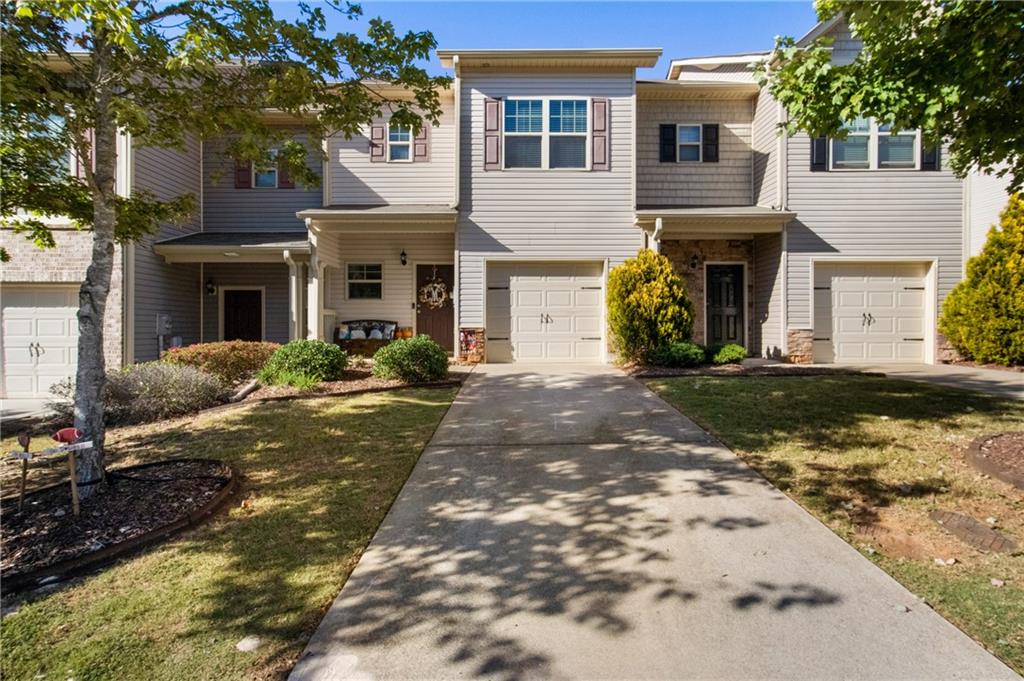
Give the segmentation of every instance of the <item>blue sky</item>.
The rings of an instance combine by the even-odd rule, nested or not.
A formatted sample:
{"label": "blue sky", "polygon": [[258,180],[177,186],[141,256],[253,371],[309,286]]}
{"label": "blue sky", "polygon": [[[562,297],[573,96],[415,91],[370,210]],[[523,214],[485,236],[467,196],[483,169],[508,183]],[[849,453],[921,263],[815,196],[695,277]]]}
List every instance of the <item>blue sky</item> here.
{"label": "blue sky", "polygon": [[[811,2],[447,2],[361,2],[365,18],[379,16],[391,20],[399,30],[431,30],[442,48],[647,47],[662,47],[663,55],[656,68],[639,70],[638,78],[664,78],[670,59],[771,49],[775,35],[801,36],[817,22]],[[365,31],[365,21],[350,22],[329,11],[330,31]],[[275,3],[275,13],[290,17],[296,10],[293,2]],[[444,73],[434,58],[429,70]]]}

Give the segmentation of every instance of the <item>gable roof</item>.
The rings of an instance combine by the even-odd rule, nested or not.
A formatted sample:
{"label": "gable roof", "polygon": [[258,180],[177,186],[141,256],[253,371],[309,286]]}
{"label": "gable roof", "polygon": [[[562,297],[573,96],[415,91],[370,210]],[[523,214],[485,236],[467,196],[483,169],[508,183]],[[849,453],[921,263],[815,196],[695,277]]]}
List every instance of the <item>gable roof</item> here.
{"label": "gable roof", "polygon": [[437,54],[443,68],[453,68],[457,57],[459,67],[484,68],[557,67],[569,66],[607,67],[654,67],[662,53],[661,48],[571,48],[537,49],[438,49]]}
{"label": "gable roof", "polygon": [[727,55],[709,56],[702,56],[671,60],[666,79],[673,80],[678,79],[684,68],[695,67],[704,71],[712,71],[717,68],[726,65],[746,65],[761,60],[770,53],[766,51],[760,52],[747,52]]}

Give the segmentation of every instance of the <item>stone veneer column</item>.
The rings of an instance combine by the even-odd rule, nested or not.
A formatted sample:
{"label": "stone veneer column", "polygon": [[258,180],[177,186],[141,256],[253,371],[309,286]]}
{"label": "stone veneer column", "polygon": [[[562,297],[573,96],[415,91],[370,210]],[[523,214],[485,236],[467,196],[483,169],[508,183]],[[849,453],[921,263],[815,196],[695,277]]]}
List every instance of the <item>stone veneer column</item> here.
{"label": "stone veneer column", "polygon": [[457,360],[475,364],[485,361],[486,348],[485,329],[477,327],[466,327],[459,330],[459,343]]}
{"label": "stone veneer column", "polygon": [[813,329],[787,329],[787,352],[786,357],[790,362],[800,364],[808,364],[813,362]]}

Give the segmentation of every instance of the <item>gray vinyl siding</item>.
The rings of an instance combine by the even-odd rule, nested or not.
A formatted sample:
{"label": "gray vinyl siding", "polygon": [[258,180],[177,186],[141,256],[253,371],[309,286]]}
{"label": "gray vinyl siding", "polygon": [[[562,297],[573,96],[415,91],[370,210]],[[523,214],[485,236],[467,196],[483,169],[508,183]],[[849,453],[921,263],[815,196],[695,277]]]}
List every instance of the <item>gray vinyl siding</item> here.
{"label": "gray vinyl siding", "polygon": [[[323,207],[323,191],[321,187],[306,188],[296,183],[295,189],[236,189],[234,185],[235,163],[224,151],[224,140],[212,140],[204,144],[204,231],[268,231],[305,230],[304,224],[295,216],[295,212],[310,208]],[[317,142],[307,155],[307,165],[319,176],[322,172],[322,156]],[[296,132],[295,139],[306,142],[306,135]]]}
{"label": "gray vinyl siding", "polygon": [[[907,171],[845,171],[809,172],[809,137],[801,133],[788,141],[788,207],[799,214],[787,227],[788,270],[787,275],[788,308],[787,319],[790,328],[811,328],[811,258],[815,256],[839,256],[869,260],[873,258],[914,260],[937,259],[938,305],[960,278],[962,262],[963,198],[961,182],[947,169],[936,172]],[[948,167],[948,156],[943,148],[942,168]]]}
{"label": "gray vinyl siding", "polygon": [[[704,206],[750,205],[752,201],[751,170],[753,156],[751,146],[752,103],[748,100],[713,100],[649,99],[638,100],[637,152],[637,205],[667,205]],[[692,162],[666,163],[659,162],[659,125],[668,123],[677,124],[719,123],[719,163]]]}
{"label": "gray vinyl siding", "polygon": [[782,234],[767,234],[754,237],[754,263],[753,267],[754,287],[754,301],[753,346],[759,356],[770,358],[782,358],[784,320],[783,315],[783,241]]}
{"label": "gray vinyl siding", "polygon": [[[273,342],[286,343],[289,339],[289,270],[285,264],[257,263],[207,263],[204,267],[204,276],[218,287],[265,287],[265,340]],[[219,331],[219,295],[204,295],[203,310],[204,341],[208,342],[220,340]]]}
{"label": "gray vinyl siding", "polygon": [[832,46],[832,62],[837,65],[845,65],[853,62],[861,50],[863,45],[862,41],[854,36],[845,22],[841,22],[826,34],[834,39]]}
{"label": "gray vinyl siding", "polygon": [[168,264],[151,249],[153,242],[199,231],[198,205],[200,190],[200,143],[192,138],[183,151],[141,147],[134,151],[134,189],[148,191],[165,200],[190,193],[196,199],[197,215],[182,225],[162,225],[158,234],[146,237],[134,246],[134,359],[138,362],[157,359],[159,354],[156,321],[157,314],[170,314],[172,321],[172,335],[181,336],[184,344],[199,342],[200,319],[199,314],[200,277],[198,264]]}
{"label": "gray vinyl siding", "polygon": [[[428,161],[370,163],[368,132],[348,140],[339,134],[328,139],[329,166],[329,205],[429,204],[451,204],[455,193],[455,129],[453,101],[450,94],[443,94],[443,113],[438,126],[430,129],[430,156]],[[386,119],[379,119],[375,124],[386,125]]]}
{"label": "gray vinyl siding", "polygon": [[970,256],[978,255],[985,243],[989,231],[993,225],[999,226],[1000,214],[1006,207],[1009,197],[1007,190],[1009,180],[986,174],[972,173],[966,179],[969,195],[968,226],[968,242],[965,246],[966,254]]}
{"label": "gray vinyl siding", "polygon": [[752,125],[753,171],[753,200],[756,205],[768,207],[780,207],[780,200],[778,182],[779,134],[778,125],[778,105],[766,90],[762,90],[754,104],[754,113]]}
{"label": "gray vinyl siding", "polygon": [[[636,254],[642,246],[642,232],[634,226],[634,178],[633,174],[634,80],[632,70],[610,73],[586,74],[489,74],[467,73],[463,75],[461,112],[461,209],[458,223],[460,322],[462,327],[483,327],[483,261],[492,257],[561,258],[608,260],[614,265]],[[485,97],[544,96],[603,97],[610,98],[610,171],[483,170],[483,113]]]}

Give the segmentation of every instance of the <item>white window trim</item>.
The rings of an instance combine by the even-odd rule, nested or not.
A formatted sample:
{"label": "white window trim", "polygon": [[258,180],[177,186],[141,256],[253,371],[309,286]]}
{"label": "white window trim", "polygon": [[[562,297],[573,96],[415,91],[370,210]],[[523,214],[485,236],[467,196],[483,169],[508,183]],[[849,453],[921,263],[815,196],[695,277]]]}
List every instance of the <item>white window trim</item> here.
{"label": "white window trim", "polygon": [[[518,96],[503,98],[500,114],[501,118],[502,148],[502,170],[509,171],[582,172],[591,170],[592,162],[592,130],[593,126],[591,98],[575,96]],[[586,103],[587,127],[586,133],[550,133],[550,101],[582,101]],[[540,132],[506,132],[505,127],[505,106],[507,101],[537,101],[541,101],[542,128]],[[585,137],[585,165],[579,168],[551,168],[549,144],[550,137]],[[537,137],[541,137],[541,166],[536,168],[510,167],[506,165],[507,158],[505,138],[510,137]]]}
{"label": "white window trim", "polygon": [[[392,142],[390,138],[390,131],[392,124],[389,120],[385,132],[386,141],[385,158],[386,162],[391,163],[409,163],[413,162],[413,155],[414,151],[413,147],[414,135],[411,127],[408,128],[409,132],[409,142]],[[409,150],[409,156],[405,159],[391,159],[391,151],[392,145],[397,146],[406,146]],[[393,124],[397,127],[408,127],[397,124]]]}
{"label": "white window trim", "polygon": [[[676,163],[693,164],[703,163],[703,128],[706,123],[676,123],[676,140],[675,147]],[[695,143],[691,142],[679,143],[680,137],[679,130],[684,127],[697,127],[699,135],[698,141]],[[691,146],[696,145],[698,148],[698,159],[694,160],[682,160],[680,157],[680,147],[684,145]]]}
{"label": "white window trim", "polygon": [[[384,285],[385,277],[385,264],[382,262],[364,261],[353,261],[343,263],[343,270],[345,274],[344,285],[344,299],[357,302],[362,301],[383,301],[385,297]],[[349,294],[349,287],[350,283],[379,283],[380,287],[381,293],[379,298],[352,298]],[[349,276],[349,266],[379,266],[381,271],[381,277],[379,280],[373,279],[351,279]]]}
{"label": "white window trim", "polygon": [[[252,189],[266,190],[277,189],[279,188],[280,171],[275,162],[274,166],[257,166],[257,163],[254,161],[250,163],[251,181],[250,185]],[[274,174],[274,186],[257,186],[256,179],[256,174],[261,168],[265,171],[273,170]],[[272,149],[270,152],[272,158],[276,161],[277,149]]]}
{"label": "white window trim", "polygon": [[863,136],[868,138],[868,168],[853,168],[837,167],[835,163],[834,142],[839,141],[845,141],[837,138],[828,138],[828,149],[829,171],[840,172],[886,172],[915,171],[920,170],[921,154],[921,135],[920,130],[900,130],[897,134],[913,134],[915,138],[913,152],[913,166],[895,167],[880,167],[878,160],[879,139],[881,135],[889,135],[889,132],[880,132],[877,121],[873,117],[869,121],[869,131],[861,133],[851,133],[847,136]]}

